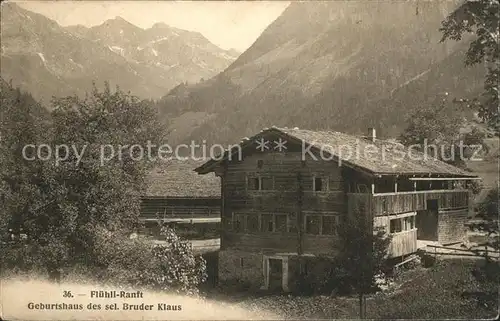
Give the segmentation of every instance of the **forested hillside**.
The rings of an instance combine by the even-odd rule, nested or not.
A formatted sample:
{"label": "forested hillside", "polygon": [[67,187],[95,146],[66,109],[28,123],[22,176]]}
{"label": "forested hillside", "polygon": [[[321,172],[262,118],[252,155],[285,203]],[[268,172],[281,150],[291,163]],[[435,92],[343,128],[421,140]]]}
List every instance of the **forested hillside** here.
{"label": "forested hillside", "polygon": [[179,128],[177,121],[185,122],[184,112],[197,117],[197,121],[190,121],[191,127],[175,131],[171,139],[177,141],[201,138],[220,143],[234,142],[259,130],[273,125],[344,131],[352,133],[363,133],[367,127],[377,127],[381,135],[392,136],[399,134],[408,115],[422,106],[433,104],[447,94],[461,98],[477,92],[483,85],[483,71],[480,67],[464,68],[463,56],[470,40],[440,43],[441,35],[439,30],[442,20],[457,6],[456,2],[419,2],[414,5],[399,1],[347,2],[333,1],[293,3],[266,29],[253,45],[222,73],[210,80],[191,86],[178,86],[160,101],[160,108],[169,118],[170,128]]}

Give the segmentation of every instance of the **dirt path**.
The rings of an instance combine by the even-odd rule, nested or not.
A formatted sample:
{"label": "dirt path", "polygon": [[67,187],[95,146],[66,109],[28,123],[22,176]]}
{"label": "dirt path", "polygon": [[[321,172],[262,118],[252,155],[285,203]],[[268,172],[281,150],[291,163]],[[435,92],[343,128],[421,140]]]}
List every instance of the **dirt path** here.
{"label": "dirt path", "polygon": [[[69,283],[57,285],[44,281],[26,281],[2,280],[0,301],[1,311],[1,318],[5,320],[121,320],[225,320],[261,320],[280,319],[277,315],[270,312],[259,310],[250,310],[240,306],[208,300],[184,296],[153,292],[143,292],[141,297],[129,298],[101,298],[95,297],[98,292],[91,291],[115,291],[119,296],[121,291],[130,291],[130,295],[137,293],[137,289],[105,288],[101,286],[74,284]],[[65,291],[70,291],[72,297],[69,297]]]}

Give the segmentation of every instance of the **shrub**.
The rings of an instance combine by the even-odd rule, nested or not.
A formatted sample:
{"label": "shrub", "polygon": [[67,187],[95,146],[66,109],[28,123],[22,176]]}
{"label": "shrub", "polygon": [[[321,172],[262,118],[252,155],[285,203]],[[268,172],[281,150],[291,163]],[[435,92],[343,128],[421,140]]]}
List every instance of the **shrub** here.
{"label": "shrub", "polygon": [[[92,241],[93,245],[93,257],[86,264],[78,262],[64,267],[65,279],[80,282],[87,280],[105,284],[111,284],[144,288],[187,294],[197,294],[199,285],[207,279],[205,260],[200,256],[195,256],[188,241],[180,239],[171,228],[164,228],[161,233],[165,236],[165,245],[154,245],[149,241],[141,238],[131,239],[124,233],[112,233],[104,229],[96,228],[95,237]],[[42,261],[39,257],[55,251],[53,246],[41,247],[33,246],[26,242],[3,242],[2,247],[2,277],[8,274],[19,276],[25,274],[36,273],[42,276],[46,271],[46,264],[47,258]]]}
{"label": "shrub", "polygon": [[173,290],[177,292],[189,294],[197,294],[199,285],[206,281],[207,276],[206,271],[206,261],[200,256],[195,256],[189,242],[180,238],[175,233],[173,229],[165,227],[161,230],[160,234],[164,236],[166,241],[166,245],[156,245],[151,249],[152,261],[152,265],[143,273],[139,275],[139,279],[142,284],[153,287],[160,290]]}
{"label": "shrub", "polygon": [[2,254],[0,257],[1,272],[1,276],[4,277],[7,275],[25,274],[30,272],[36,269],[36,262],[30,254],[31,250],[28,245],[23,242],[1,242],[0,249]]}
{"label": "shrub", "polygon": [[197,294],[199,285],[206,281],[206,261],[200,256],[195,256],[189,242],[178,237],[172,228],[163,227],[160,234],[165,237],[165,244],[155,245],[141,238],[131,240],[125,237],[117,238],[111,234],[101,233],[100,246],[96,248],[96,255],[100,264],[107,267],[106,272],[100,277],[114,280],[118,283],[186,294]]}
{"label": "shrub", "polygon": [[341,294],[349,294],[351,288],[348,273],[337,260],[327,257],[316,257],[313,259],[309,259],[303,258],[302,263],[303,265],[306,261],[308,265],[312,267],[310,272],[306,274],[298,271],[294,274],[294,285],[293,283],[294,294],[307,296],[312,295],[331,295],[332,293]]}

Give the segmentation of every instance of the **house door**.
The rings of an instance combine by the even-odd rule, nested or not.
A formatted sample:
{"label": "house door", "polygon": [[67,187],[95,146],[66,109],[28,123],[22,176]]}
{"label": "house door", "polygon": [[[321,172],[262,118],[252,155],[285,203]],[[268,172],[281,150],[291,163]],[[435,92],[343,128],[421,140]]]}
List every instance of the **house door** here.
{"label": "house door", "polygon": [[417,239],[422,240],[434,241],[438,241],[438,211],[439,211],[437,199],[427,200],[427,210],[418,211],[416,217]]}
{"label": "house door", "polygon": [[268,259],[269,269],[269,285],[268,289],[273,292],[281,292],[282,290],[283,275],[282,260],[280,259],[270,258]]}

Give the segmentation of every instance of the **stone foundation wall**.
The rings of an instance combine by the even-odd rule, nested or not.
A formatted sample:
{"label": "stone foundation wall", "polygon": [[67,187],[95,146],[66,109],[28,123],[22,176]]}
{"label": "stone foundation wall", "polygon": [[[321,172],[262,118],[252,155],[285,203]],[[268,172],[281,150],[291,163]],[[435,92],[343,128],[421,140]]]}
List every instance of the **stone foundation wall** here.
{"label": "stone foundation wall", "polygon": [[[222,286],[233,287],[237,287],[243,290],[252,291],[261,291],[265,285],[265,268],[263,264],[264,257],[270,253],[254,252],[231,249],[226,249],[219,252],[219,282]],[[287,257],[288,261],[287,280],[289,291],[300,291],[300,287],[305,285],[300,282],[302,273],[306,273],[308,282],[312,282],[313,287],[324,283],[326,279],[331,266],[328,262],[323,259],[317,257],[307,256],[299,257],[295,255],[291,255]]]}
{"label": "stone foundation wall", "polygon": [[262,253],[256,252],[252,252],[230,249],[226,249],[219,252],[219,282],[223,285],[238,285],[252,289],[260,289],[264,284],[263,261],[263,257]]}
{"label": "stone foundation wall", "polygon": [[438,217],[438,239],[439,243],[444,244],[456,242],[464,241],[466,237],[466,233],[467,229],[465,225],[467,221],[468,209],[460,209],[458,210],[444,211],[440,211]]}
{"label": "stone foundation wall", "polygon": [[209,252],[211,253],[206,253],[202,254],[202,256],[206,261],[206,265],[207,279],[205,283],[205,286],[209,288],[215,287],[218,283],[218,267],[219,261],[218,252]]}
{"label": "stone foundation wall", "polygon": [[288,287],[291,292],[299,292],[303,293],[313,288],[318,289],[325,283],[331,268],[331,264],[326,260],[321,258],[304,256],[305,257],[291,256],[288,261],[289,267],[289,274]]}

